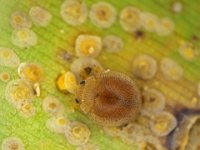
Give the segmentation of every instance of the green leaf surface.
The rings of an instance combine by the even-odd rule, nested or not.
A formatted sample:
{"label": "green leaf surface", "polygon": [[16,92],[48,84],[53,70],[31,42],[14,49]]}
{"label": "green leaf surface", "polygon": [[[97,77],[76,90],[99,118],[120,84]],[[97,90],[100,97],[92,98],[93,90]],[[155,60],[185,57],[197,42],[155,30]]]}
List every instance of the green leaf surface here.
{"label": "green leaf surface", "polygon": [[[179,103],[186,106],[200,108],[200,103],[197,94],[197,83],[200,79],[200,58],[198,55],[194,61],[188,61],[181,57],[178,51],[180,41],[187,41],[191,42],[199,53],[200,14],[200,1],[196,0],[184,0],[180,1],[183,5],[183,10],[179,13],[173,13],[172,8],[173,0],[125,0],[121,1],[113,0],[106,0],[110,3],[117,9],[118,14],[125,7],[131,5],[138,8],[142,11],[150,12],[155,14],[159,17],[169,17],[175,24],[175,29],[173,33],[168,36],[160,36],[154,33],[144,31],[144,37],[140,40],[136,39],[133,33],[125,32],[120,25],[118,19],[113,26],[107,29],[101,29],[92,24],[89,19],[83,24],[77,27],[70,26],[63,21],[60,16],[60,7],[63,2],[62,0],[0,0],[0,47],[7,47],[13,49],[15,53],[19,56],[21,62],[36,62],[40,64],[44,70],[44,80],[41,85],[41,96],[34,99],[33,103],[36,108],[36,114],[30,118],[24,118],[20,116],[17,110],[9,104],[5,97],[5,88],[8,82],[0,81],[0,143],[5,138],[11,136],[16,136],[21,138],[24,143],[27,150],[74,150],[76,147],[69,144],[64,136],[59,134],[53,133],[46,128],[46,121],[49,117],[42,109],[42,100],[48,95],[54,95],[63,103],[66,109],[66,115],[72,120],[77,120],[86,123],[91,131],[91,136],[90,141],[99,146],[101,150],[137,150],[137,145],[128,145],[118,138],[113,138],[102,132],[102,127],[98,125],[78,110],[72,111],[70,110],[74,102],[74,95],[66,95],[57,90],[55,82],[57,76],[63,70],[69,70],[70,63],[64,62],[57,57],[57,52],[62,49],[71,52],[75,55],[74,46],[74,41],[78,34],[82,33],[86,33],[98,35],[102,37],[109,34],[114,34],[122,38],[126,42],[123,50],[118,53],[110,53],[103,50],[97,59],[103,67],[118,71],[123,72],[130,76],[133,76],[131,72],[131,62],[137,55],[143,53],[151,55],[159,62],[164,57],[169,57],[175,60],[181,65],[184,70],[184,77],[181,81],[170,82],[164,79],[159,71],[154,79],[149,81],[137,80],[139,87],[147,86],[156,88],[162,91],[166,97],[168,103],[173,106]],[[41,6],[48,10],[53,16],[51,23],[46,27],[40,27],[33,25],[31,29],[38,35],[38,44],[28,49],[21,49],[12,44],[11,39],[12,28],[9,22],[10,14],[17,10],[26,12],[28,14],[30,8],[36,5]],[[0,66],[0,72],[7,72],[11,75],[11,80],[18,79],[17,69],[3,66]],[[89,9],[93,3],[101,1],[99,0],[85,0]],[[195,103],[192,101],[195,99]]]}

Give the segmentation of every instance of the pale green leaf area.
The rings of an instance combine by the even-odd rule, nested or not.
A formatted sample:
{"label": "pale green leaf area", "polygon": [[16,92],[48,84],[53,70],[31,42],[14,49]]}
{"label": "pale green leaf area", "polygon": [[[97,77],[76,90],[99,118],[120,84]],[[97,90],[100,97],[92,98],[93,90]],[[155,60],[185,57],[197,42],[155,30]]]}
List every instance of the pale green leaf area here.
{"label": "pale green leaf area", "polygon": [[[9,104],[5,97],[5,88],[7,83],[0,81],[0,143],[5,138],[9,136],[16,136],[21,138],[24,143],[27,150],[72,150],[76,148],[67,142],[66,138],[62,135],[51,132],[46,128],[45,124],[49,116],[43,112],[41,105],[44,97],[50,94],[55,96],[66,106],[66,114],[70,120],[77,120],[86,123],[91,131],[91,136],[90,141],[99,146],[101,150],[137,150],[137,145],[130,145],[126,144],[119,139],[110,137],[102,132],[102,127],[96,124],[78,110],[71,112],[70,109],[74,103],[74,95],[66,95],[60,92],[56,88],[55,81],[58,74],[63,70],[69,70],[70,63],[61,61],[57,56],[57,52],[61,49],[75,53],[74,48],[74,41],[78,34],[85,33],[98,35],[102,37],[108,34],[114,34],[119,36],[126,42],[123,50],[115,54],[103,51],[97,59],[105,68],[118,71],[123,72],[130,76],[133,76],[131,72],[131,63],[133,58],[142,53],[148,54],[154,57],[159,61],[164,57],[169,57],[177,61],[184,68],[184,77],[181,81],[169,82],[163,78],[159,71],[153,80],[145,81],[137,79],[137,82],[140,87],[147,86],[156,88],[161,90],[167,98],[167,102],[172,106],[178,103],[192,107],[200,107],[199,99],[194,105],[192,98],[197,97],[197,82],[200,81],[200,55],[194,61],[188,61],[181,57],[178,52],[180,40],[191,41],[199,52],[200,15],[200,1],[196,0],[182,0],[183,8],[182,12],[175,14],[171,8],[173,0],[119,0],[106,0],[116,8],[118,13],[126,6],[133,5],[141,10],[153,13],[160,17],[169,17],[175,24],[175,31],[168,36],[160,36],[155,33],[151,33],[144,31],[145,37],[139,41],[135,38],[133,33],[128,33],[123,30],[117,20],[113,26],[107,29],[101,29],[92,24],[89,19],[83,24],[77,27],[70,26],[63,21],[60,16],[60,6],[64,0],[0,0],[0,47],[7,47],[13,49],[22,62],[37,62],[44,68],[44,80],[41,85],[41,96],[34,99],[34,105],[36,108],[36,114],[32,117],[27,119],[20,116],[16,110]],[[41,6],[48,10],[53,16],[51,23],[46,27],[40,27],[33,25],[31,29],[38,35],[38,44],[28,49],[21,49],[15,46],[11,42],[11,38],[12,28],[9,22],[10,15],[13,11],[20,10],[28,13],[29,9],[36,5]],[[19,78],[17,74],[17,68],[11,68],[0,66],[0,72],[7,71],[11,76],[11,80]],[[94,3],[101,0],[85,0],[89,8]]]}

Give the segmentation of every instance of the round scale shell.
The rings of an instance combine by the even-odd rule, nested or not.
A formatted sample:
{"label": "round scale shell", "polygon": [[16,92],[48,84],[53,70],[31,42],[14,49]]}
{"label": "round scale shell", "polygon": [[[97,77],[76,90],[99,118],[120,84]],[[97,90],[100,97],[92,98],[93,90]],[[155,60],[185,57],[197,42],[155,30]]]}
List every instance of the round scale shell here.
{"label": "round scale shell", "polygon": [[11,81],[7,84],[5,92],[6,98],[11,104],[17,108],[24,102],[27,101],[31,102],[34,96],[33,90],[31,85],[25,81],[20,79],[16,79],[18,80],[13,80]]}
{"label": "round scale shell", "polygon": [[41,81],[43,77],[43,70],[40,65],[39,65],[35,63],[21,63],[18,68],[18,75],[23,79],[28,81],[32,83],[37,83]]}
{"label": "round scale shell", "polygon": [[55,115],[62,114],[64,111],[64,106],[62,104],[56,97],[50,95],[46,97],[45,98],[43,101],[43,102],[42,106],[44,111],[49,114],[53,116]]}
{"label": "round scale shell", "polygon": [[70,25],[75,26],[81,25],[81,24],[85,22],[86,18],[87,18],[88,12],[85,2],[82,0],[65,0],[63,4],[62,3],[60,13],[63,20]]}
{"label": "round scale shell", "polygon": [[4,139],[3,140],[1,147],[2,150],[25,150],[25,147],[21,139],[17,137],[8,137]]}
{"label": "round scale shell", "polygon": [[16,53],[12,50],[8,48],[4,47],[0,47],[0,65],[8,67],[15,68],[20,64],[20,60]]}
{"label": "round scale shell", "polygon": [[107,28],[111,27],[111,25],[115,22],[117,13],[116,12],[115,8],[109,3],[105,2],[100,2],[93,4],[90,12],[90,19],[92,22],[92,23],[101,28]]}
{"label": "round scale shell", "polygon": [[30,29],[26,28],[21,28],[23,29],[17,29],[13,30],[11,37],[11,42],[16,46],[20,48],[29,48],[36,45],[38,41],[36,33]]}
{"label": "round scale shell", "polygon": [[102,47],[102,41],[100,37],[99,36],[91,35],[87,35],[81,34],[83,35],[79,35],[76,40],[75,45],[75,50],[78,57],[97,57],[101,51]]}
{"label": "round scale shell", "polygon": [[65,133],[66,130],[68,130],[70,122],[67,118],[62,115],[58,115],[56,116],[51,117],[53,118],[48,119],[46,123],[46,127],[51,131],[53,132],[62,134]]}
{"label": "round scale shell", "polygon": [[89,139],[91,133],[90,132],[89,128],[84,124],[80,122],[76,121],[72,121],[69,125],[69,128],[66,130],[65,135],[69,143],[75,145],[83,145],[87,143]]}
{"label": "round scale shell", "polygon": [[171,7],[172,11],[176,13],[181,13],[183,9],[183,3],[180,1],[174,1]]}
{"label": "round scale shell", "polygon": [[151,121],[150,119],[150,128],[151,130],[155,135],[160,137],[168,135],[177,125],[177,121],[176,118],[170,113],[164,111],[154,115],[152,119]]}
{"label": "round scale shell", "polygon": [[12,13],[10,17],[10,23],[13,28],[17,29],[26,28],[30,28],[32,25],[32,23],[29,17],[24,12],[18,11],[16,11]]}
{"label": "round scale shell", "polygon": [[182,78],[183,74],[183,70],[182,68],[177,62],[170,58],[163,58],[161,61],[160,67],[161,71],[166,79],[171,80],[178,80]]}
{"label": "round scale shell", "polygon": [[138,56],[133,60],[132,65],[132,70],[133,74],[137,77],[145,80],[152,79],[155,75],[157,71],[157,62],[154,58],[150,56],[145,54],[142,54]]}
{"label": "round scale shell", "polygon": [[159,20],[157,16],[151,13],[147,12],[143,12],[142,14],[141,12],[142,24],[143,28],[147,31],[152,32],[156,32],[159,24]]}
{"label": "round scale shell", "polygon": [[120,136],[122,140],[123,141],[128,144],[134,144],[142,141],[146,135],[147,136],[149,133],[149,132],[148,128],[144,128],[144,127],[136,123],[129,123],[128,125],[122,128],[121,133],[119,133]]}
{"label": "round scale shell", "polygon": [[142,22],[141,16],[140,12],[141,13],[139,9],[138,11],[138,9],[131,6],[128,6],[124,8],[120,13],[119,20],[122,27],[125,31],[132,32],[137,30],[141,28]]}
{"label": "round scale shell", "polygon": [[119,37],[115,35],[108,35],[104,37],[103,40],[103,48],[107,50],[109,52],[118,52],[123,48],[124,44],[123,40]]}
{"label": "round scale shell", "polygon": [[156,32],[157,32],[158,35],[163,36],[167,36],[173,33],[175,27],[174,23],[171,19],[167,18],[161,18],[159,22],[159,24]]}
{"label": "round scale shell", "polygon": [[142,92],[142,99],[143,103],[142,106],[142,110],[141,110],[143,114],[145,114],[149,115],[149,113],[158,113],[158,112],[163,110],[165,106],[165,98],[163,94],[159,91],[155,89],[147,89]]}
{"label": "round scale shell", "polygon": [[34,23],[35,24],[42,27],[46,27],[50,22],[52,18],[52,15],[45,9],[39,6],[34,6],[33,8],[32,6],[29,12],[29,14],[31,18]]}
{"label": "round scale shell", "polygon": [[185,60],[190,61],[194,60],[198,54],[198,53],[195,47],[192,43],[188,42],[182,42],[179,48],[179,53]]}

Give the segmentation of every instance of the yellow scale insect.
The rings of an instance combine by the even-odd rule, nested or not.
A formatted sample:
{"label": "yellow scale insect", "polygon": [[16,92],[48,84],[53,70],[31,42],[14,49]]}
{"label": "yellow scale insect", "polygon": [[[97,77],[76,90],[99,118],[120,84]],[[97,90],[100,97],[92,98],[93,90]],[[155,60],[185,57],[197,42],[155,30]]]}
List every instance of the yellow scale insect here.
{"label": "yellow scale insect", "polygon": [[40,65],[35,63],[21,63],[18,68],[18,75],[23,79],[28,81],[32,83],[37,83],[41,82],[41,81],[43,77],[43,71]]}
{"label": "yellow scale insect", "polygon": [[75,45],[75,50],[78,57],[96,57],[98,56],[102,49],[102,41],[100,37],[95,35],[79,35],[76,40]]}
{"label": "yellow scale insect", "polygon": [[64,92],[68,92],[74,94],[76,91],[78,87],[75,75],[71,72],[66,72],[62,73],[62,74],[58,76],[57,81],[57,86],[59,89],[60,90]]}

